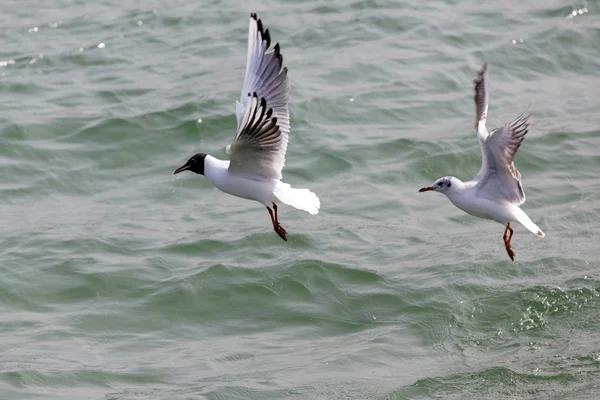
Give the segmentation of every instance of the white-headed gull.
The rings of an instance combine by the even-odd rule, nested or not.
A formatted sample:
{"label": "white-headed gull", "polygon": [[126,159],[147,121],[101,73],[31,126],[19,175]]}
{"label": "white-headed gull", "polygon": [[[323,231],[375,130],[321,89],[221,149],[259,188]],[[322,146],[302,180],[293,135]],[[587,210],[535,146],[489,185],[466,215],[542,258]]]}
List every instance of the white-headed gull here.
{"label": "white-headed gull", "polygon": [[318,213],[320,206],[320,199],[308,189],[294,189],[288,184],[281,181],[290,128],[288,106],[290,88],[287,75],[287,67],[282,67],[284,63],[278,42],[269,53],[270,41],[269,31],[264,29],[261,21],[254,12],[250,17],[249,28],[247,66],[240,101],[236,103],[237,131],[232,144],[226,147],[226,152],[230,157],[230,161],[220,160],[210,155],[202,153],[195,154],[182,166],[175,170],[175,174],[188,170],[205,176],[212,185],[224,192],[241,198],[258,201],[266,207],[270,215],[274,230],[282,239],[287,241],[286,230],[279,224],[277,204],[281,203],[289,205],[314,215]]}
{"label": "white-headed gull", "polygon": [[525,202],[525,196],[521,182],[521,175],[513,163],[513,159],[528,130],[528,121],[529,115],[522,114],[513,121],[489,133],[486,128],[486,124],[488,105],[488,82],[487,64],[485,64],[479,73],[478,79],[474,81],[475,87],[476,119],[475,125],[479,141],[482,158],[482,164],[479,172],[471,181],[463,182],[455,177],[443,177],[437,180],[430,186],[422,188],[418,192],[435,191],[445,194],[456,207],[474,216],[487,219],[491,219],[506,226],[503,237],[506,250],[510,258],[514,261],[515,254],[511,247],[511,240],[514,232],[509,223],[517,221],[533,233],[541,237],[546,236],[534,222],[518,207]]}

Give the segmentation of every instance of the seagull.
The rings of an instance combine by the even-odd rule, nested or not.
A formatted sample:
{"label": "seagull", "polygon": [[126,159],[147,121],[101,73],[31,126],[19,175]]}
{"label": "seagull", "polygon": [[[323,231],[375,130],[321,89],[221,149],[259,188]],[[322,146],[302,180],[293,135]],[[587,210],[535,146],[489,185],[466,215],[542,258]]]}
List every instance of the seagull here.
{"label": "seagull", "polygon": [[487,62],[478,73],[478,78],[474,81],[476,113],[475,127],[479,141],[482,161],[480,170],[471,181],[463,182],[454,176],[448,176],[440,178],[431,185],[420,189],[419,192],[436,191],[446,195],[455,206],[469,214],[481,218],[493,220],[505,226],[503,238],[506,250],[510,258],[514,262],[515,254],[511,247],[511,240],[514,233],[510,223],[517,221],[530,231],[540,237],[546,236],[519,206],[525,202],[525,196],[521,181],[521,175],[513,163],[514,157],[528,131],[528,119],[530,115],[522,114],[511,122],[488,133],[486,125],[488,106],[488,83]]}
{"label": "seagull", "polygon": [[245,199],[258,201],[267,208],[274,230],[283,240],[287,242],[287,231],[279,224],[277,204],[282,203],[315,215],[319,212],[320,200],[314,193],[307,189],[296,189],[281,181],[287,147],[290,128],[288,105],[290,89],[287,74],[287,67],[283,67],[283,59],[278,42],[268,53],[271,43],[270,34],[256,14],[252,12],[249,22],[248,50],[245,76],[240,100],[236,102],[237,130],[233,142],[224,149],[230,160],[221,160],[210,155],[202,153],[195,154],[183,165],[175,170],[174,175],[187,170],[203,176],[214,186],[225,193]]}

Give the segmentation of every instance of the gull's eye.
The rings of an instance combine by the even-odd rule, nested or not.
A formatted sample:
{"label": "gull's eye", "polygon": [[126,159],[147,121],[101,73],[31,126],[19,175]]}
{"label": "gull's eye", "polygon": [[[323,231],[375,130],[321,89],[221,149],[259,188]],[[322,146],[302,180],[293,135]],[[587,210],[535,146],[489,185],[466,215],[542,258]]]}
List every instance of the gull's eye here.
{"label": "gull's eye", "polygon": [[190,162],[192,163],[195,163],[196,161],[196,160],[192,158],[191,160],[190,158]]}
{"label": "gull's eye", "polygon": [[438,184],[439,187],[442,187],[443,185],[442,181],[441,183],[440,181]]}

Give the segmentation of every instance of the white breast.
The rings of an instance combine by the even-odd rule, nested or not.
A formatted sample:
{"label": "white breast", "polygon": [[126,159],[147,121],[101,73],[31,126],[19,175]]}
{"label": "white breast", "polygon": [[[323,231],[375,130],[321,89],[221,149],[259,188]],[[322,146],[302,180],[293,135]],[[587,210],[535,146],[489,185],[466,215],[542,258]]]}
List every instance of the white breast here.
{"label": "white breast", "polygon": [[468,189],[461,193],[457,193],[456,195],[448,196],[450,201],[457,207],[467,213],[480,218],[491,219],[502,224],[515,220],[512,210],[509,204],[503,205],[481,197],[475,197],[473,189]]}
{"label": "white breast", "polygon": [[246,199],[258,201],[266,206],[270,206],[272,201],[274,189],[277,181],[272,179],[266,180],[252,179],[231,174],[228,169],[229,165],[229,161],[220,160],[208,155],[205,157],[204,173],[205,177],[218,189],[234,196]]}

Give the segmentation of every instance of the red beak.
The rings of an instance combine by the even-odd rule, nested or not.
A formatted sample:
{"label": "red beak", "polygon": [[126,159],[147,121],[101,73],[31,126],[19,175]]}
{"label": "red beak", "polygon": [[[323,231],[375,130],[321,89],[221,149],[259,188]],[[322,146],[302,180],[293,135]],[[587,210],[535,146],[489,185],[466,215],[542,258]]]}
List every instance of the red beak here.
{"label": "red beak", "polygon": [[189,165],[185,165],[180,167],[174,171],[174,174],[177,174],[184,171],[189,169],[190,167]]}

